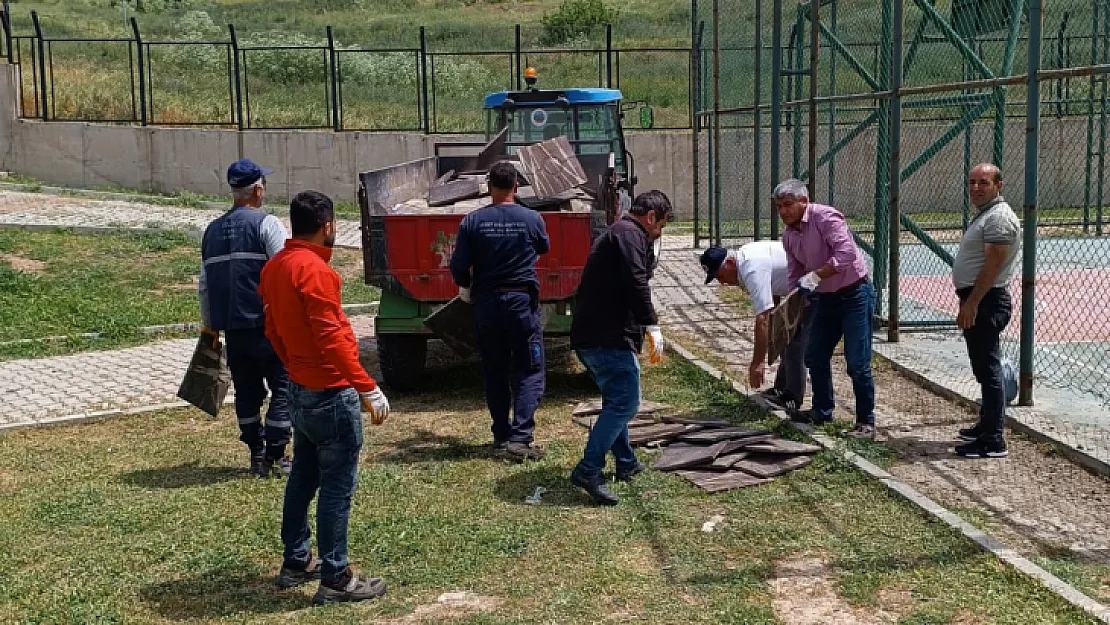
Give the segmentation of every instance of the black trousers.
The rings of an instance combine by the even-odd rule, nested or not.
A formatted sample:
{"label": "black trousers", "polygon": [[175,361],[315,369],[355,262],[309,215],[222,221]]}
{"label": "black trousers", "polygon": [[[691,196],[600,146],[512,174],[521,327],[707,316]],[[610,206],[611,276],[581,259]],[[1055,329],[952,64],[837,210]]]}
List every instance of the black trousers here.
{"label": "black trousers", "polygon": [[[1012,302],[1008,290],[1002,286],[988,291],[979,305],[973,327],[963,331],[973,372],[981,387],[982,403],[979,426],[984,436],[1002,437],[1005,416],[1006,402],[1001,363],[1000,335],[1010,322],[1012,311]],[[956,291],[962,305],[967,299],[973,288],[964,288]]]}

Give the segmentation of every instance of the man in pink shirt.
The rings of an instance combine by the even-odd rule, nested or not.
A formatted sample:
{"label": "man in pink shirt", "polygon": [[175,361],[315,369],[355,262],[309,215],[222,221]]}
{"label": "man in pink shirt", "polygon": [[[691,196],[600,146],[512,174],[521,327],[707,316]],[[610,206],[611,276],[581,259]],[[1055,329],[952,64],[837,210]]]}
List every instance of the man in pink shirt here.
{"label": "man in pink shirt", "polygon": [[830,361],[835,348],[843,336],[845,357],[855,396],[855,426],[847,435],[857,438],[873,438],[875,394],[871,368],[872,346],[871,322],[873,317],[875,290],[868,278],[868,269],[864,258],[854,241],[843,215],[833,207],[809,202],[807,186],[801,180],[789,179],[775,187],[773,197],[779,214],[787,227],[783,235],[783,244],[787,254],[789,281],[801,289],[812,293],[815,308],[805,359],[812,385],[812,410],[796,414],[795,419],[817,425],[831,421],[835,404]]}

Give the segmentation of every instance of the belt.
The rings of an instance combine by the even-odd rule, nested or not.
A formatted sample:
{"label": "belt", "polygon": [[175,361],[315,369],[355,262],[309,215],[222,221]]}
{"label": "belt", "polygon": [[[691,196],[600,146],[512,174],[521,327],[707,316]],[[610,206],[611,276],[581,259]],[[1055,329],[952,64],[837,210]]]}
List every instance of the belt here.
{"label": "belt", "polygon": [[860,286],[868,282],[868,278],[864,277],[851,284],[829,293],[824,293],[824,295],[835,295],[837,296],[846,294],[854,290]]}

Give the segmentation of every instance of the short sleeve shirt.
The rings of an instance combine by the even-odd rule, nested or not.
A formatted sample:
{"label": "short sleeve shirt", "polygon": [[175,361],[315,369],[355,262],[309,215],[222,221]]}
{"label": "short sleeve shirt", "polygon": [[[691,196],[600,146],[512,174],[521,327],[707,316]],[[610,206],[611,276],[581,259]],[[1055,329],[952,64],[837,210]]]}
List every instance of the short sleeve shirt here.
{"label": "short sleeve shirt", "polygon": [[757,315],[774,308],[773,296],[783,297],[789,294],[788,264],[785,249],[780,241],[760,241],[747,244],[731,252],[735,260],[740,280],[751,297],[753,313]]}
{"label": "short sleeve shirt", "polygon": [[1012,209],[1000,195],[999,197],[982,207],[971,222],[963,236],[953,267],[953,283],[956,290],[973,287],[985,263],[986,257],[985,244],[1006,245],[1010,246],[1007,256],[992,287],[1007,287],[1014,277],[1021,248],[1021,223]]}

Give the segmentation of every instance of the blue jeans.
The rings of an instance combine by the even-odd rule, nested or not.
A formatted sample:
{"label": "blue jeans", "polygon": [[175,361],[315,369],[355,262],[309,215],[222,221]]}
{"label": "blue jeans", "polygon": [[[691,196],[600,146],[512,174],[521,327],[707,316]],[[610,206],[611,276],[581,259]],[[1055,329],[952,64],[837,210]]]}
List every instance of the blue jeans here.
{"label": "blue jeans", "polygon": [[576,349],[577,355],[601,390],[602,400],[602,410],[588,437],[583,458],[578,464],[576,470],[586,478],[600,480],[605,466],[607,453],[611,451],[615,459],[617,472],[629,470],[637,465],[637,459],[629,441],[628,424],[638,412],[641,398],[640,365],[635,353],[625,349],[603,348]]}
{"label": "blue jeans", "polygon": [[872,348],[871,326],[874,309],[875,290],[870,281],[864,283],[847,292],[836,294],[818,294],[805,358],[813,391],[812,404],[816,416],[822,420],[831,419],[835,405],[832,380],[831,361],[835,347],[843,337],[847,372],[852,381],[856,404],[856,424],[874,425],[875,391],[871,368]]}
{"label": "blue jeans", "polygon": [[[262,328],[225,331],[227,362],[235,390],[235,405],[241,440],[250,448],[252,457],[259,458],[264,456],[275,460],[284,456],[291,434],[289,410],[288,388],[290,383],[286,369],[276,354]],[[261,416],[261,408],[269,391],[270,401],[264,425]]]}
{"label": "blue jeans", "polygon": [[284,545],[284,564],[293,568],[302,568],[311,559],[311,533],[308,523],[309,506],[318,488],[317,518],[318,550],[322,563],[322,579],[328,582],[342,579],[348,566],[347,535],[351,501],[357,485],[357,466],[363,438],[359,395],[352,387],[346,387],[314,391],[291,382],[290,391],[295,453],[291,472],[286,483],[281,534]]}
{"label": "blue jeans", "polygon": [[535,425],[534,418],[544,392],[545,380],[545,367],[541,316],[538,308],[529,292],[513,292],[479,291],[472,295],[478,345],[483,368],[486,399],[492,422],[491,431],[495,441],[533,442]]}

